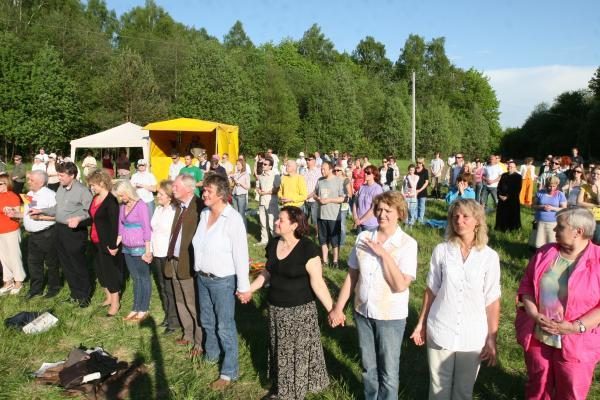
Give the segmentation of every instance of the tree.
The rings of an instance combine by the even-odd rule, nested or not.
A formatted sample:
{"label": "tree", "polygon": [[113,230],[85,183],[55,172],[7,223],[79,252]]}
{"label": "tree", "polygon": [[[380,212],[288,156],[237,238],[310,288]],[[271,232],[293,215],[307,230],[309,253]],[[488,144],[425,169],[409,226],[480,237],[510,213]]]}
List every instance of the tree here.
{"label": "tree", "polygon": [[19,131],[19,136],[15,139],[18,145],[27,146],[31,149],[40,146],[53,149],[63,148],[68,141],[75,137],[80,121],[80,105],[76,95],[75,83],[65,73],[64,67],[57,51],[47,45],[38,52],[32,62],[30,76],[30,84],[26,94],[28,102],[25,108],[27,119]]}
{"label": "tree", "polygon": [[589,88],[592,92],[595,97],[595,98],[600,99],[600,67],[598,67],[593,76],[590,80],[588,86]]}
{"label": "tree", "polygon": [[252,42],[244,30],[241,21],[237,20],[228,33],[224,37],[223,43],[227,49],[236,48],[242,48],[244,49],[253,48],[254,46]]}
{"label": "tree", "polygon": [[392,65],[391,61],[386,58],[386,52],[384,44],[375,40],[372,36],[367,36],[366,38],[361,40],[352,54],[352,59],[358,64],[366,68],[369,72],[378,73],[389,73],[391,69]]}
{"label": "tree", "polygon": [[407,39],[404,46],[401,50],[400,56],[395,65],[395,70],[397,78],[401,80],[410,81],[412,72],[415,71],[418,81],[421,81],[426,76],[425,65],[426,44],[424,39],[417,35],[411,34]]}
{"label": "tree", "polygon": [[139,54],[129,49],[124,49],[112,59],[106,74],[100,77],[97,86],[99,92],[96,95],[101,104],[100,111],[94,115],[99,126],[107,127],[118,123],[131,122],[143,125],[153,120],[167,118],[167,107],[159,93],[159,88],[150,65],[144,62]]}
{"label": "tree", "polygon": [[298,43],[298,50],[300,54],[315,62],[326,64],[333,64],[337,56],[337,54],[334,48],[334,44],[321,32],[321,28],[316,24],[313,24],[304,34]]}

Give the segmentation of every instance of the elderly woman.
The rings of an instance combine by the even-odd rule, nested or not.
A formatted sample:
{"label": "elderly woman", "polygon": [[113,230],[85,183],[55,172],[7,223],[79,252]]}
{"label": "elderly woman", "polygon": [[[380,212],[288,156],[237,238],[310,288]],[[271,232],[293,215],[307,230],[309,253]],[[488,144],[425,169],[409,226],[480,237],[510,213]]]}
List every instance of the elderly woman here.
{"label": "elderly woman", "polygon": [[[150,264],[152,260],[151,245],[151,226],[147,206],[138,196],[135,189],[128,180],[119,181],[113,190],[120,203],[118,237],[117,243],[122,243],[122,250],[128,270],[133,280],[134,299],[131,312],[122,319],[133,322],[140,322],[147,318],[150,303],[151,291]],[[116,254],[116,250],[111,250],[111,254]]]}
{"label": "elderly woman", "polygon": [[530,260],[518,290],[519,301],[515,323],[517,340],[524,350],[528,376],[525,391],[525,399],[585,399],[593,379],[595,366],[600,358],[600,334],[597,327],[600,323],[600,268],[600,247],[590,242],[595,228],[594,219],[590,211],[582,207],[574,207],[557,212],[556,241],[539,249]]}
{"label": "elderly woman", "polygon": [[116,315],[120,308],[119,294],[122,290],[123,280],[122,261],[117,242],[119,227],[119,205],[115,196],[111,193],[112,185],[111,177],[102,170],[94,170],[87,177],[88,184],[94,196],[91,203],[89,212],[91,217],[92,224],[90,232],[90,238],[95,250],[95,266],[97,278],[105,293],[105,299],[103,306],[109,307],[106,317],[112,317]]}
{"label": "elderly woman", "polygon": [[484,208],[475,199],[458,199],[449,206],[446,241],[436,246],[432,254],[422,308],[417,325],[411,337],[417,346],[426,343],[430,375],[429,399],[471,399],[480,364],[483,359],[493,366],[496,360],[496,337],[498,329],[500,310],[500,267],[498,254],[487,246],[488,238]]}
{"label": "elderly woman", "polygon": [[372,209],[373,199],[384,192],[384,190],[379,183],[379,171],[374,165],[370,165],[364,168],[365,179],[364,182],[359,189],[352,206],[352,210],[354,225],[360,231],[374,229],[377,227],[377,218],[375,217]]}
{"label": "elderly woman", "polygon": [[217,362],[223,355],[219,378],[210,385],[213,390],[222,390],[239,376],[237,331],[234,316],[235,304],[234,292],[245,293],[251,289],[248,276],[249,268],[249,261],[246,232],[242,217],[228,202],[230,188],[227,176],[216,173],[205,178],[204,183],[203,199],[206,207],[201,213],[200,221],[192,241],[194,256],[194,268],[197,272],[198,299],[200,310],[200,320],[206,336],[205,343],[205,353],[208,360]]}
{"label": "elderly woman", "polygon": [[398,222],[406,220],[408,212],[406,202],[401,193],[394,191],[388,191],[376,197],[373,202],[373,208],[378,224],[377,230],[360,232],[348,260],[349,271],[342,286],[337,302],[329,316],[330,325],[335,326],[344,322],[344,307],[354,291],[354,315],[358,333],[361,361],[363,373],[364,395],[366,399],[396,399],[398,394],[401,344],[408,314],[409,286],[416,276],[417,262],[417,242],[400,228]]}
{"label": "elderly woman", "polygon": [[578,198],[578,205],[588,208],[592,212],[596,222],[596,226],[593,237],[593,242],[596,244],[600,244],[600,167],[595,167],[590,172],[590,176],[589,183],[582,184]]}
{"label": "elderly woman", "polygon": [[536,226],[534,241],[535,248],[539,248],[546,244],[554,241],[554,229],[556,225],[556,213],[562,209],[567,207],[567,200],[564,194],[559,189],[560,180],[558,176],[549,176],[545,182],[545,188],[537,192],[535,199],[533,208],[535,212],[534,218]]}
{"label": "elderly woman", "polygon": [[243,304],[249,301],[252,294],[266,283],[270,283],[267,297],[269,313],[269,374],[273,382],[268,398],[281,399],[304,399],[307,394],[320,391],[329,384],[321,341],[315,298],[319,299],[325,309],[330,312],[332,308],[332,300],[322,275],[322,268],[319,256],[319,248],[306,236],[309,231],[307,219],[299,207],[287,206],[282,208],[275,224],[275,230],[278,236],[270,241],[266,248],[267,267],[252,283],[249,294],[238,295]]}
{"label": "elderly woman", "polygon": [[20,231],[20,223],[8,217],[21,205],[19,196],[12,191],[12,184],[11,180],[7,174],[0,174],[0,261],[2,268],[3,285],[0,289],[0,295],[12,294],[15,295],[19,293],[22,288],[22,284],[26,276],[22,262],[22,257],[20,247],[21,236]]}
{"label": "elderly woman", "polygon": [[176,304],[171,280],[166,278],[163,273],[167,259],[168,249],[176,210],[174,205],[173,190],[173,182],[168,180],[160,182],[157,192],[158,205],[155,210],[151,220],[152,233],[151,239],[153,254],[153,273],[158,290],[160,294],[162,306],[165,316],[164,324],[166,329],[165,333],[174,333],[180,326],[177,314]]}

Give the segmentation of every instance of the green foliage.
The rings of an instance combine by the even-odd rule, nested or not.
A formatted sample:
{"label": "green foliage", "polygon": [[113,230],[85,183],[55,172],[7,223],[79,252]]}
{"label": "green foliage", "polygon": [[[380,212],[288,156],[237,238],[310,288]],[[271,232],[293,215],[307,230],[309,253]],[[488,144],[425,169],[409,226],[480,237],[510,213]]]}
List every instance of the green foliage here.
{"label": "green foliage", "polygon": [[[127,120],[142,124],[170,117],[194,117],[240,125],[241,151],[254,153],[268,146],[280,153],[337,149],[378,157],[385,153],[407,158],[410,152],[411,101],[410,82],[412,70],[417,74],[418,135],[435,135],[418,138],[419,152],[434,148],[458,150],[462,144],[469,153],[486,153],[497,146],[502,134],[498,122],[498,101],[485,76],[477,70],[463,71],[452,64],[446,54],[444,37],[427,39],[415,34],[409,35],[395,65],[387,58],[385,46],[370,35],[362,39],[351,54],[339,53],[318,24],[311,25],[299,40],[285,39],[277,44],[270,42],[256,47],[245,32],[241,21],[236,21],[220,43],[203,28],[191,28],[176,21],[154,0],[149,0],[118,16],[106,6],[106,0],[34,0],[0,2],[0,25],[4,28],[0,90],[4,95],[2,100],[0,143],[12,150],[47,140],[32,137],[34,129],[63,129],[46,144],[64,151],[70,138],[107,128]],[[49,123],[50,116],[26,105],[32,97],[42,102],[39,90],[28,83],[35,58],[48,48],[55,50],[57,82],[67,82],[62,96],[72,100],[59,102],[55,123]],[[590,138],[584,126],[579,140],[584,142]],[[60,122],[73,113],[77,114],[67,123]],[[30,114],[36,115],[37,123],[30,120]]]}
{"label": "green foliage", "polygon": [[548,154],[570,154],[573,146],[578,146],[582,155],[587,160],[596,158],[600,156],[600,148],[598,140],[598,132],[600,128],[599,107],[599,101],[587,90],[564,92],[557,97],[552,105],[542,103],[536,107],[521,127],[506,132],[502,140],[502,151],[515,157],[533,156],[539,159]]}

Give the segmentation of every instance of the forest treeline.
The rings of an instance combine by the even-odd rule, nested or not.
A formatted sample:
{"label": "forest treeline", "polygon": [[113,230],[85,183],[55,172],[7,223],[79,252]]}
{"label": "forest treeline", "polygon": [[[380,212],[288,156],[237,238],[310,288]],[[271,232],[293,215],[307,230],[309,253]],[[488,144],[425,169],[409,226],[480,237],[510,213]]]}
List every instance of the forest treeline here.
{"label": "forest treeline", "polygon": [[387,58],[385,46],[370,35],[361,40],[351,54],[338,52],[317,24],[309,27],[299,40],[284,38],[278,43],[253,44],[238,20],[223,38],[212,37],[206,30],[189,27],[177,22],[152,0],[119,16],[101,0],[13,0],[0,2],[0,142],[5,156],[17,151],[26,154],[41,146],[54,150],[66,148],[70,140],[129,121],[141,124],[175,117],[191,117],[239,125],[242,151],[250,153],[270,147],[280,154],[336,148],[366,155],[394,154],[403,158],[410,156],[411,108],[411,73],[415,70],[417,93],[417,154],[430,154],[437,149],[444,152],[463,151],[469,156],[486,154],[504,143],[508,146],[516,141],[502,141],[503,133],[499,124],[499,102],[485,75],[474,69],[465,70],[453,65],[446,54],[444,37],[427,39],[417,35],[406,37],[396,62]]}
{"label": "forest treeline", "polygon": [[600,67],[598,67],[588,84],[588,88],[565,92],[556,97],[552,104],[542,103],[535,107],[531,114],[520,128],[506,129],[501,142],[501,148],[505,154],[510,154],[514,157],[535,156],[538,160],[549,154],[557,155],[571,154],[571,147],[578,147],[584,159],[598,161],[600,157]]}

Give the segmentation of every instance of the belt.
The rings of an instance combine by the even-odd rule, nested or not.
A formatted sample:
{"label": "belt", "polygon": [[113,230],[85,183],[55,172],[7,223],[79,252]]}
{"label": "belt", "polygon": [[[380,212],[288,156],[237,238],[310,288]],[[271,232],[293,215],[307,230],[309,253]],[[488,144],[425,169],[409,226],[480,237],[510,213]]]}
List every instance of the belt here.
{"label": "belt", "polygon": [[35,234],[40,234],[45,232],[53,228],[56,225],[52,225],[42,230],[33,232],[28,232],[32,235]]}
{"label": "belt", "polygon": [[198,274],[205,277],[212,278],[217,278],[219,277],[213,274],[209,273],[208,273],[201,271],[197,271]]}

